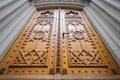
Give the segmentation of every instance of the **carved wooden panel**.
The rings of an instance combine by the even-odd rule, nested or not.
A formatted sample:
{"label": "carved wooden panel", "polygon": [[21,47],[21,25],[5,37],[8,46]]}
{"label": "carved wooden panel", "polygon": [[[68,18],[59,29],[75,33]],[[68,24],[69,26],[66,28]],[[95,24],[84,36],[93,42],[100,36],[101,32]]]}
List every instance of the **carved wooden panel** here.
{"label": "carved wooden panel", "polygon": [[[3,61],[2,63],[4,68],[5,65],[7,69],[6,70],[4,73],[5,74],[54,74],[55,60],[54,62],[55,54],[56,53],[52,54],[53,52],[51,51],[52,47],[52,38],[53,33],[52,33],[54,26],[54,10],[42,10],[44,11],[36,12],[34,16],[30,22],[23,31],[18,39],[8,53],[7,57]],[[56,51],[54,48],[54,52]],[[52,55],[52,59],[50,58]]]}
{"label": "carved wooden panel", "polygon": [[[117,66],[114,62],[109,52],[106,48],[103,43],[100,39],[99,37],[92,26],[89,22],[86,17],[82,11],[72,10],[61,10],[61,29],[64,33],[61,45],[61,65],[62,63],[61,72],[62,74],[73,75],[91,75],[89,74],[95,75],[99,75],[114,74],[120,74],[119,68],[117,68]],[[113,72],[115,71],[115,73]],[[114,71],[113,70],[114,68]]]}
{"label": "carved wooden panel", "polygon": [[56,74],[65,75],[113,75],[111,74],[116,75],[120,74],[120,72],[119,68],[115,62],[99,37],[92,26],[89,22],[86,17],[82,11],[65,9],[53,9],[49,10],[42,10],[38,12],[36,12],[31,20],[20,35],[5,57],[1,63],[0,70],[0,74],[10,75],[11,74],[24,74],[28,75],[32,74],[37,75],[52,75]]}

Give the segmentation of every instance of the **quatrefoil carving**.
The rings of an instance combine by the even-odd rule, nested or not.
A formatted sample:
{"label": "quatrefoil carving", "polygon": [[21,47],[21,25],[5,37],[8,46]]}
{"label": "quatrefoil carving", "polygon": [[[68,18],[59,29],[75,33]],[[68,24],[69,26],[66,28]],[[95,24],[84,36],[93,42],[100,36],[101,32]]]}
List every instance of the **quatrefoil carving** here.
{"label": "quatrefoil carving", "polygon": [[80,40],[84,39],[84,31],[80,30],[82,31],[76,31],[73,33],[73,37],[78,40]]}
{"label": "quatrefoil carving", "polygon": [[34,34],[33,39],[38,40],[40,40],[44,38],[44,32],[42,31],[34,31]]}

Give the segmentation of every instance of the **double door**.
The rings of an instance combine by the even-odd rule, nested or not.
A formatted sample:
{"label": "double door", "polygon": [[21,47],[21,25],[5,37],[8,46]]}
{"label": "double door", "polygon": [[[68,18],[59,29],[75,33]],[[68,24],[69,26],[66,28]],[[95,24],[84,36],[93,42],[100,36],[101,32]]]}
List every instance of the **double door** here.
{"label": "double door", "polygon": [[23,74],[30,75],[53,75],[57,74],[64,75],[115,75],[120,74],[118,66],[115,63],[109,52],[90,23],[86,17],[83,11],[74,10],[68,9],[48,9],[50,10],[46,10],[36,11],[33,17],[22,32],[3,60],[1,63],[1,69],[4,69],[3,70],[2,74],[7,75],[25,75]]}

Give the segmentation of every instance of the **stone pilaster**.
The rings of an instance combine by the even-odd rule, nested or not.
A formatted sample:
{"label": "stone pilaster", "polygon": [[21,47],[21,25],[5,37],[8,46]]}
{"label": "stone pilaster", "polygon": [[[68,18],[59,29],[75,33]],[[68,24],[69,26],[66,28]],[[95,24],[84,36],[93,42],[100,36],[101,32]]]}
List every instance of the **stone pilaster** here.
{"label": "stone pilaster", "polygon": [[27,23],[30,19],[35,11],[35,9],[32,3],[28,2],[28,0],[4,0],[0,1],[0,62],[6,54],[9,49],[16,39],[21,32],[24,28]]}
{"label": "stone pilaster", "polygon": [[120,67],[120,4],[119,6],[120,2],[117,0],[90,0],[92,1],[88,3],[84,9],[84,11],[93,25],[96,30],[99,34],[102,39],[107,47],[111,53],[115,60],[118,64]]}

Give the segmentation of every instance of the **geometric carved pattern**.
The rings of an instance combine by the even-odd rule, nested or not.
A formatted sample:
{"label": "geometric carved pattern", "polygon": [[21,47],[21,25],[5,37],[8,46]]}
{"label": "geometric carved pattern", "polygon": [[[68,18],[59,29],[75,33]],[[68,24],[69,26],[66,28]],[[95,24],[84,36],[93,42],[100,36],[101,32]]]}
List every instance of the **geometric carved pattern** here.
{"label": "geometric carved pattern", "polygon": [[[19,51],[12,63],[11,62],[10,66],[22,66],[20,67],[28,66],[32,66],[30,67],[35,66],[48,67],[48,57],[49,49],[50,45],[49,47],[50,41],[51,31],[52,23],[48,20],[52,20],[54,19],[50,16],[54,14],[48,12],[50,11],[47,11],[47,13],[46,11],[43,15],[43,13],[37,17],[37,20],[36,18],[35,22],[31,28],[31,29],[27,35],[26,34],[26,38],[23,43],[23,44],[19,50]],[[35,45],[38,44],[37,46]],[[49,18],[51,19],[48,19]]]}
{"label": "geometric carved pattern", "polygon": [[118,66],[117,66],[102,42],[97,34],[94,29],[89,22],[82,11],[66,9],[48,9],[50,10],[46,10],[36,11],[36,12],[34,16],[31,20],[30,22],[25,28],[14,44],[8,52],[8,53],[1,63],[0,66],[1,70],[1,74],[8,75],[25,75],[23,74],[30,75],[48,75],[61,74],[58,79],[61,78],[62,74],[69,75],[110,75],[114,74],[115,75],[120,74],[120,72]]}
{"label": "geometric carved pattern", "polygon": [[35,50],[25,52],[25,51],[20,50],[19,52],[19,56],[18,54],[16,58],[13,63],[13,64],[10,65],[13,66],[11,65],[17,66],[18,64],[22,64],[18,66],[26,66],[26,65],[30,66],[34,65],[32,66],[47,66],[47,55],[48,51],[47,51],[43,53],[39,51]]}
{"label": "geometric carved pattern", "polygon": [[[75,67],[86,66],[96,66],[94,65],[101,66],[105,66],[105,65],[100,55],[98,50],[97,49],[95,44],[93,43],[95,42],[91,43],[93,41],[91,36],[89,36],[90,34],[89,35],[87,26],[84,25],[83,22],[82,16],[78,15],[78,13],[76,12],[70,11],[68,14],[67,12],[65,18],[66,20],[67,32],[69,32],[68,39],[69,39],[67,43],[68,43],[69,49],[68,48],[69,52],[68,50],[69,58],[69,66],[72,67],[73,65],[73,67],[77,66]],[[79,47],[75,49],[72,48],[76,45],[75,42],[79,44],[78,46],[80,46],[80,49]],[[90,47],[87,50],[85,46],[85,45],[88,46]],[[77,15],[77,17],[73,16],[76,15]]]}
{"label": "geometric carved pattern", "polygon": [[38,40],[45,38],[44,37],[44,32],[42,31],[35,31],[34,34],[33,39]]}
{"label": "geometric carved pattern", "polygon": [[80,50],[82,51],[74,52],[69,51],[70,55],[70,64],[68,65],[73,66],[93,66],[97,65],[100,66],[98,65],[105,66],[101,57],[98,53],[96,50],[96,52],[91,54],[88,52],[84,50]]}
{"label": "geometric carved pattern", "polygon": [[[54,65],[55,67],[55,62],[54,57],[55,59],[55,54],[56,50],[55,49],[52,45],[54,44],[52,42],[51,44],[51,40],[55,34],[56,33],[52,33],[53,29],[54,27],[55,29],[55,23],[54,23],[56,19],[54,17],[54,10],[41,10],[40,12],[36,12],[34,16],[31,20],[30,22],[25,28],[12,47],[8,53],[7,58],[6,56],[5,63],[3,60],[2,64],[4,64],[5,69],[4,74],[37,74],[54,74],[55,72]],[[53,41],[56,41],[55,38]],[[51,58],[52,56],[52,60]]]}
{"label": "geometric carved pattern", "polygon": [[84,37],[83,32],[85,31],[75,31],[73,35],[74,38],[78,40],[80,39],[81,41]]}
{"label": "geometric carved pattern", "polygon": [[[62,54],[63,57],[61,59],[62,62],[61,65],[63,64],[62,68],[63,72],[63,74],[67,74],[71,75],[78,74],[84,74],[84,75],[88,74],[114,74],[114,72],[116,73],[117,69],[118,71],[117,73],[119,73],[119,69],[118,68],[114,71],[112,68],[111,70],[110,68],[114,63],[111,62],[113,61],[109,59],[111,58],[108,58],[109,53],[105,48],[103,44],[99,38],[99,37],[92,27],[88,20],[86,18],[83,12],[82,11],[72,10],[63,10],[64,14],[63,22],[65,26],[64,28],[64,25],[61,29],[66,34],[65,38],[63,38],[64,43],[60,45],[63,45]],[[63,44],[65,43],[66,45]],[[115,65],[114,68],[115,69]],[[111,72],[112,70],[112,73]]]}
{"label": "geometric carved pattern", "polygon": [[25,59],[21,53],[23,52],[21,51],[19,51],[19,53],[16,57],[16,58],[13,62],[12,64],[27,64],[26,60]]}

